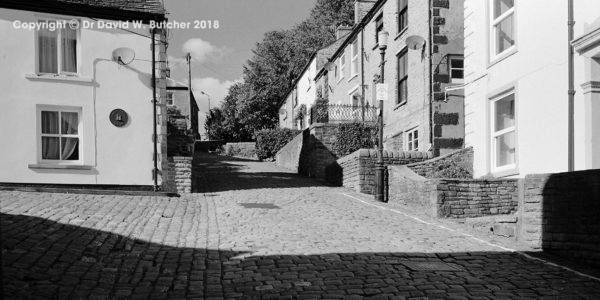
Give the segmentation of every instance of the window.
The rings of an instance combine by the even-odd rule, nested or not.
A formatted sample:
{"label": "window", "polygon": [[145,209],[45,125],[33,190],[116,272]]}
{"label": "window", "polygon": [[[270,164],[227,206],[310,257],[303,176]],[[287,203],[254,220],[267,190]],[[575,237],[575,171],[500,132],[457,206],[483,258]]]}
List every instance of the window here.
{"label": "window", "polygon": [[80,143],[81,139],[80,134],[81,130],[80,115],[80,110],[76,109],[64,109],[41,108],[38,115],[40,134],[39,140],[40,146],[40,157],[42,161],[57,162],[75,162],[80,160]]}
{"label": "window", "polygon": [[407,83],[408,79],[407,66],[408,68],[407,61],[407,53],[409,53],[405,50],[399,54],[397,58],[398,76],[398,91],[397,104],[405,103],[408,98],[408,92]]}
{"label": "window", "polygon": [[452,83],[462,83],[464,78],[464,61],[463,57],[455,56],[450,56],[449,59],[449,73],[451,80]]}
{"label": "window", "polygon": [[343,54],[340,56],[339,63],[339,71],[338,76],[339,74],[338,80],[342,80],[340,79],[344,78],[344,70],[346,61],[345,60],[345,54]]}
{"label": "window", "polygon": [[380,44],[379,43],[378,39],[379,35],[379,32],[383,31],[383,14],[381,14],[376,18],[375,23],[375,37],[376,45]]}
{"label": "window", "polygon": [[336,81],[339,77],[339,68],[337,64],[336,64],[334,68],[334,78],[336,78]]}
{"label": "window", "polygon": [[492,132],[491,136],[492,140],[492,167],[493,171],[499,171],[516,168],[516,133],[515,110],[515,96],[513,90],[492,100],[491,107],[492,125],[491,123]]}
{"label": "window", "polygon": [[512,49],[515,44],[514,33],[514,14],[515,10],[514,5],[514,0],[491,0],[491,27],[490,32],[491,42],[490,40],[491,58],[493,59],[511,49]]}
{"label": "window", "polygon": [[408,24],[408,0],[398,0],[398,33],[400,33],[405,29],[407,28]]}
{"label": "window", "polygon": [[167,92],[166,95],[166,104],[169,106],[173,106],[174,104],[174,96],[173,92]]}
{"label": "window", "polygon": [[[71,29],[68,25],[63,28],[57,28],[52,31],[47,26],[43,26],[37,31],[37,73],[42,74],[76,74],[78,71],[78,59],[77,50],[78,46],[77,29]],[[38,23],[52,22],[53,21],[41,20]]]}
{"label": "window", "polygon": [[419,138],[418,134],[418,130],[419,129],[415,128],[406,133],[405,136],[406,136],[406,140],[404,144],[406,145],[406,151],[418,151],[419,143],[418,138]]}
{"label": "window", "polygon": [[358,67],[359,59],[358,61],[359,56],[358,39],[352,43],[351,50],[351,77],[352,77],[358,74]]}

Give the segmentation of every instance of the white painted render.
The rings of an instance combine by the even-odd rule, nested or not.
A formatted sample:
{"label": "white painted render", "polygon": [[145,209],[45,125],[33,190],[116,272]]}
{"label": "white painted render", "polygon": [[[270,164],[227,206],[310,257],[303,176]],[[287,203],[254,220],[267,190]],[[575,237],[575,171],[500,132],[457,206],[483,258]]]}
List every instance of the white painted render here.
{"label": "white painted render", "polygon": [[[491,60],[489,52],[490,19],[490,0],[465,0],[465,100],[465,144],[474,148],[474,169],[476,177],[490,175],[498,177],[507,176],[521,177],[534,173],[551,173],[568,171],[568,52],[567,1],[515,0],[515,21],[516,47],[501,59]],[[516,154],[517,168],[509,172],[493,173],[491,167],[491,132],[490,97],[512,88],[516,91]],[[582,55],[575,53],[575,170],[600,168],[599,159],[600,152],[594,153],[590,151],[592,144],[590,137],[598,134],[599,128],[592,129],[590,118],[600,120],[600,108],[592,112],[589,108],[592,102],[585,100],[582,84],[586,83],[586,61]],[[600,25],[600,2],[592,0],[577,0],[575,4],[575,39]],[[600,71],[591,80],[600,81]],[[596,159],[592,164],[590,155]]]}
{"label": "white painted render", "polygon": [[[13,21],[35,22],[38,17],[58,17],[70,20],[74,17],[52,15],[16,10],[0,9],[0,35],[2,39],[0,50],[0,65],[2,71],[0,75],[0,139],[2,143],[0,150],[0,182],[25,183],[152,185],[153,151],[152,132],[151,43],[151,39],[119,30],[81,29],[78,50],[79,75],[75,78],[41,79],[36,77],[36,30],[14,29]],[[81,123],[81,165],[90,167],[86,170],[66,169],[42,169],[29,167],[41,163],[38,158],[38,146],[39,142],[36,109],[37,105],[66,106],[80,108],[82,112]],[[135,60],[127,66],[120,66],[111,59],[113,50],[120,47],[128,47],[135,51]],[[118,107],[128,113],[129,121],[124,127],[119,128],[112,125],[109,119],[109,113]],[[149,37],[149,28],[137,31]]]}

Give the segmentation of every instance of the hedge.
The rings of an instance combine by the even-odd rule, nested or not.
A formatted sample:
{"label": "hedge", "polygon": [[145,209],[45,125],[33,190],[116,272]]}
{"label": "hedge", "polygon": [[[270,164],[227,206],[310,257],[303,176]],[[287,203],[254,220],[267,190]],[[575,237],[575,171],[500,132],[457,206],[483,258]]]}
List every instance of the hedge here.
{"label": "hedge", "polygon": [[333,146],[333,150],[338,157],[342,157],[350,154],[362,148],[374,148],[377,140],[377,126],[367,125],[360,123],[348,123],[346,124],[340,124],[338,130],[336,141]]}
{"label": "hedge", "polygon": [[267,129],[261,130],[256,132],[256,153],[259,159],[266,159],[275,157],[276,153],[301,132],[300,130],[294,130],[286,128],[280,128],[278,129]]}

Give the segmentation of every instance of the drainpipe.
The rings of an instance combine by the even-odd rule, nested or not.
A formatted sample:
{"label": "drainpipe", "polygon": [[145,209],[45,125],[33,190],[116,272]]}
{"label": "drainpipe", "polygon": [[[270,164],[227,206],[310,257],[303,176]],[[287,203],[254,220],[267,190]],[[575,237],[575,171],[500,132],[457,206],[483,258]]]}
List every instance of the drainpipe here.
{"label": "drainpipe", "polygon": [[155,51],[156,53],[155,45],[156,47],[155,38],[156,29],[154,27],[151,31],[152,35],[152,79],[153,101],[152,99],[153,107],[153,161],[154,165],[153,174],[153,178],[154,182],[153,189],[155,192],[158,191],[157,177],[158,173],[157,160],[158,156],[157,155],[157,108],[156,104],[157,100],[156,95],[156,69],[155,71],[156,64]]}
{"label": "drainpipe", "polygon": [[366,99],[365,95],[364,74],[364,28],[361,28],[361,45],[360,54],[361,70],[360,75],[361,73],[361,82],[360,80],[361,88],[361,94],[362,118],[363,124],[365,121],[365,99]]}
{"label": "drainpipe", "polygon": [[429,32],[428,36],[429,66],[429,121],[429,140],[431,147],[435,155],[435,150],[433,140],[433,98],[434,100],[433,91],[433,48],[432,44],[433,26],[432,1],[433,0],[428,0],[429,6]]}
{"label": "drainpipe", "polygon": [[575,25],[573,7],[574,5],[573,0],[568,0],[568,78],[568,142],[568,171],[574,171],[574,97],[575,93],[574,84],[574,51],[571,43],[574,37],[574,23]]}

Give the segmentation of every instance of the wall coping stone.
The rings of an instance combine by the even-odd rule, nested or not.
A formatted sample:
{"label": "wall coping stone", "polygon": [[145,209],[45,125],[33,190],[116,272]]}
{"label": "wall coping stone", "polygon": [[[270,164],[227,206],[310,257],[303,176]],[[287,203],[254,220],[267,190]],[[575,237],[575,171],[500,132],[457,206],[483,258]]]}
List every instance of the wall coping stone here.
{"label": "wall coping stone", "polygon": [[443,155],[433,158],[429,159],[425,161],[408,164],[409,167],[414,166],[424,165],[442,160],[449,157],[459,153],[461,152],[465,152],[472,151],[472,147],[468,147],[466,148],[460,149]]}
{"label": "wall coping stone", "polygon": [[190,160],[190,161],[194,158],[190,156],[173,156],[175,157],[170,157],[174,160]]}
{"label": "wall coping stone", "polygon": [[[410,158],[425,159],[429,159],[433,157],[433,152],[408,151],[395,151],[383,150],[383,158]],[[365,158],[378,158],[378,150],[374,149],[360,149],[352,153],[339,159],[338,158],[338,163],[341,163],[358,158],[360,159]]]}

